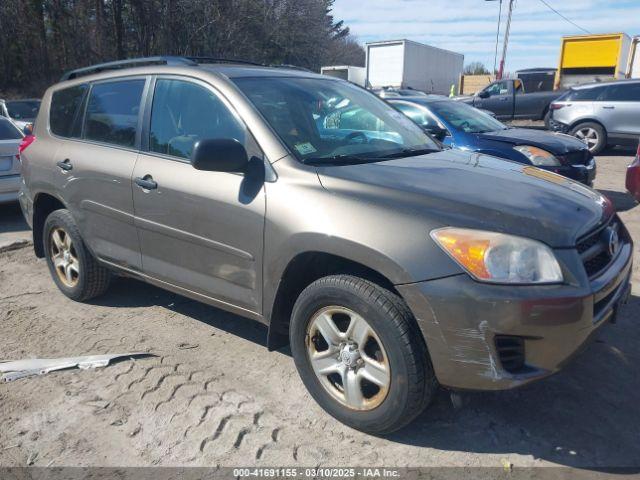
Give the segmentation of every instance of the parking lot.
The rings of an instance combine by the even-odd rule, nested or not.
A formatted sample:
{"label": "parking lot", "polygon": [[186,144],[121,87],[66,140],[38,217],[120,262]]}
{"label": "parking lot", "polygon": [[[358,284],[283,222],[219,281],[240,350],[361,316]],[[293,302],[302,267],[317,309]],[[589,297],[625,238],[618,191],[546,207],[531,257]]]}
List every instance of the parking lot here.
{"label": "parking lot", "polygon": [[[151,357],[123,361],[103,369],[62,371],[0,385],[0,463],[4,466],[131,466],[164,465],[213,466],[285,465],[312,466],[502,466],[506,460],[515,467],[549,465],[574,466],[588,469],[609,466],[640,466],[640,350],[640,258],[636,247],[632,297],[620,314],[617,324],[604,327],[593,344],[562,372],[546,380],[515,391],[491,393],[462,393],[452,399],[450,393],[442,390],[431,407],[410,426],[386,438],[373,437],[348,428],[330,417],[311,399],[299,379],[288,350],[267,352],[265,326],[130,279],[118,279],[107,294],[89,304],[74,303],[60,293],[51,280],[45,262],[35,258],[30,247],[0,252],[0,316],[3,339],[0,343],[0,359],[63,357],[92,353],[151,352]],[[598,158],[597,188],[612,199],[636,241],[640,238],[640,210],[624,191],[624,174],[631,154],[616,150]],[[29,237],[15,205],[0,208],[0,244],[5,246]]]}

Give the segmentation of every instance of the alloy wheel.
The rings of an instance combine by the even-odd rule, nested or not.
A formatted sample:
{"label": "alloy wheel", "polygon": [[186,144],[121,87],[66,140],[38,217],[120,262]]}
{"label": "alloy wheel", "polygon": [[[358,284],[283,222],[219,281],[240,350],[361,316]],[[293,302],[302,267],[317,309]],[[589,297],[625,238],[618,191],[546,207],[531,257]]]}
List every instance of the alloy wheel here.
{"label": "alloy wheel", "polygon": [[597,146],[599,142],[599,137],[598,132],[594,129],[590,127],[586,127],[580,129],[575,132],[575,136],[579,139],[586,143],[589,149],[589,150],[593,150]]}
{"label": "alloy wheel", "polygon": [[80,263],[72,240],[69,234],[62,228],[59,227],[52,230],[50,236],[50,252],[52,261],[56,272],[61,282],[66,286],[71,288],[76,286],[79,280],[80,270]]}
{"label": "alloy wheel", "polygon": [[330,306],[317,311],[311,319],[307,328],[306,343],[308,356],[314,372],[325,390],[342,405],[355,410],[372,410],[383,402],[388,392],[391,379],[391,373],[388,358],[381,340],[366,320],[352,310],[337,306]]}

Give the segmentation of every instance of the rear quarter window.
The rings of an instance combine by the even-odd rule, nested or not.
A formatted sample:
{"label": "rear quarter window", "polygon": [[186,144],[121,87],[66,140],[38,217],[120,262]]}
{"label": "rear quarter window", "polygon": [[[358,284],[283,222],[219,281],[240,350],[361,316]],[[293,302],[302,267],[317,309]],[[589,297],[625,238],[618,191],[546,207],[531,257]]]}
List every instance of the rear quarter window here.
{"label": "rear quarter window", "polygon": [[608,86],[603,96],[603,100],[608,101],[640,102],[640,83],[629,83],[627,84],[622,83],[618,84],[615,84]]}
{"label": "rear quarter window", "polygon": [[54,92],[52,96],[50,111],[50,129],[53,134],[63,137],[70,137],[77,136],[79,111],[86,91],[88,86],[83,84]]}
{"label": "rear quarter window", "polygon": [[88,100],[85,118],[84,138],[95,141],[128,147],[134,147],[142,94],[146,79],[134,79],[94,84],[91,89]]}

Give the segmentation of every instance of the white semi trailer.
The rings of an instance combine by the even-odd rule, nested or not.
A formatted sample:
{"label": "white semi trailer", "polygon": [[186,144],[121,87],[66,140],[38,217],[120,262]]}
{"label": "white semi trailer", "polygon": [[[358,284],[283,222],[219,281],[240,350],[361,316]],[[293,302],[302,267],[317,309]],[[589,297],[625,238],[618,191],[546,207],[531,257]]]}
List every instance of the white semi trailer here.
{"label": "white semi trailer", "polygon": [[365,86],[365,80],[366,72],[365,67],[349,66],[326,66],[321,68],[321,74],[335,77],[350,81],[361,86]]}
{"label": "white semi trailer", "polygon": [[375,89],[379,88],[390,87],[401,89],[414,89],[429,93],[448,95],[452,85],[458,85],[463,69],[464,55],[454,52],[408,40],[371,42],[366,44],[367,61],[366,72],[366,86]]}

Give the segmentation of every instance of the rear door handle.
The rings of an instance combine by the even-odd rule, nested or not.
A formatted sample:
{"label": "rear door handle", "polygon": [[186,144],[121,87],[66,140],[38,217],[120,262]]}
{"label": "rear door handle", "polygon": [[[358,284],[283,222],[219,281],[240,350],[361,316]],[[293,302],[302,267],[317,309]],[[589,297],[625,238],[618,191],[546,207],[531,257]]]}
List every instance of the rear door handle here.
{"label": "rear door handle", "polygon": [[139,186],[146,190],[152,190],[157,188],[158,185],[149,174],[144,177],[136,177],[134,181]]}
{"label": "rear door handle", "polygon": [[60,161],[59,161],[55,164],[64,171],[68,171],[72,170],[73,166],[68,158],[66,160]]}
{"label": "rear door handle", "polygon": [[615,106],[604,106],[601,108],[606,109],[615,109]]}

